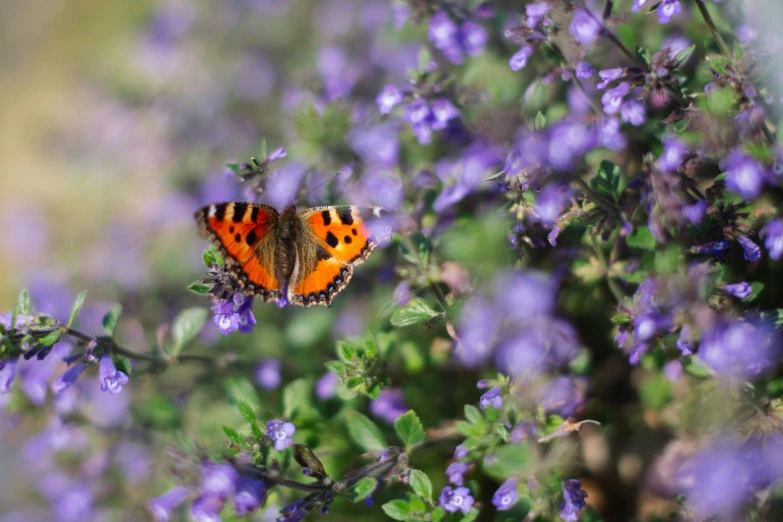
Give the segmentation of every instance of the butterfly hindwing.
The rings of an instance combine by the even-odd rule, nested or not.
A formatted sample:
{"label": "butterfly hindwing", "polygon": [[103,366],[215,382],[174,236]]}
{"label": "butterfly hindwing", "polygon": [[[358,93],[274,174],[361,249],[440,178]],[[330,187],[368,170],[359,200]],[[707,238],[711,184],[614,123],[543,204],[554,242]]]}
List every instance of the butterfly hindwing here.
{"label": "butterfly hindwing", "polygon": [[199,225],[202,237],[209,239],[217,247],[238,284],[250,294],[257,295],[267,300],[279,299],[282,295],[279,281],[275,278],[274,251],[276,244],[273,231],[278,221],[278,213],[272,206],[249,203],[238,202],[207,205],[196,212],[195,217]]}
{"label": "butterfly hindwing", "polygon": [[354,266],[365,261],[377,244],[370,236],[358,207],[350,206],[328,206],[308,209],[298,215],[303,233],[298,245],[297,257],[298,261],[297,269],[291,280],[288,295],[289,302],[302,306],[312,306],[318,304],[330,305],[333,297],[345,288],[352,276]]}

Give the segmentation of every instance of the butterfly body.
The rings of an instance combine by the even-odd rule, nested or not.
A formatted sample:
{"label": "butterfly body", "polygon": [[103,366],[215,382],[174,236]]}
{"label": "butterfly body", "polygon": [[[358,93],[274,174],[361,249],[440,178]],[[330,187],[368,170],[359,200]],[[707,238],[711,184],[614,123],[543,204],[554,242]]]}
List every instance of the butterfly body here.
{"label": "butterfly body", "polygon": [[232,202],[209,205],[198,210],[195,215],[202,237],[211,240],[222,254],[232,277],[245,294],[258,296],[267,301],[276,301],[280,304],[290,303],[301,306],[330,305],[334,296],[345,288],[353,275],[353,267],[363,262],[378,244],[370,238],[359,208],[351,206],[332,206],[311,208],[297,214],[295,206],[287,206],[280,214],[272,206],[250,203]]}

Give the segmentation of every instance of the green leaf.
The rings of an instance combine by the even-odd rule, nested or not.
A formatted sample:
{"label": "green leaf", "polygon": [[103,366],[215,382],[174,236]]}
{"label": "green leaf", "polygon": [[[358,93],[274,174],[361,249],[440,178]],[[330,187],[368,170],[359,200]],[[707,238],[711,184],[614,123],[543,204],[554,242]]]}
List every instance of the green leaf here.
{"label": "green leaf", "polygon": [[63,333],[59,329],[53,331],[49,333],[45,336],[37,340],[39,343],[45,346],[51,346],[58,342],[62,338]]}
{"label": "green leaf", "polygon": [[324,363],[325,367],[331,372],[337,375],[342,376],[345,367],[344,364],[338,361],[329,361]]}
{"label": "green leaf", "polygon": [[185,344],[191,341],[199,332],[203,326],[207,318],[207,309],[202,307],[192,307],[184,310],[175,318],[172,327],[172,344],[169,348],[169,353],[175,357],[180,353]]}
{"label": "green leaf", "polygon": [[637,58],[649,68],[650,66],[650,54],[648,49],[637,46],[635,49],[635,54]]}
{"label": "green leaf", "polygon": [[378,484],[377,479],[370,477],[365,477],[357,482],[352,490],[353,495],[351,499],[354,502],[358,502],[370,496],[375,490]]}
{"label": "green leaf", "polygon": [[397,310],[392,314],[391,321],[392,325],[400,327],[418,324],[440,314],[435,311],[422,299],[417,297],[412,299],[409,304]]}
{"label": "green leaf", "polygon": [[255,413],[250,405],[244,400],[241,399],[237,401],[237,406],[239,411],[249,424],[253,424],[257,422],[257,418]]}
{"label": "green leaf", "polygon": [[124,373],[128,376],[131,376],[132,372],[132,368],[131,364],[129,360],[124,358],[116,358],[115,363],[116,369]]}
{"label": "green leaf", "polygon": [[546,126],[546,118],[542,112],[538,111],[535,117],[533,126],[535,131],[536,130],[540,130],[545,128]]}
{"label": "green leaf", "polygon": [[689,356],[680,358],[686,373],[697,378],[707,378],[712,376],[712,371],[693,356]]}
{"label": "green leaf", "polygon": [[412,446],[421,442],[424,440],[424,430],[421,422],[413,410],[410,410],[396,418],[394,424],[395,430],[400,438],[404,443],[406,447],[406,451],[410,450]]}
{"label": "green leaf", "polygon": [[304,468],[309,468],[313,471],[323,476],[327,476],[324,466],[320,460],[308,446],[298,443],[294,443],[294,459]]}
{"label": "green leaf", "polygon": [[378,352],[374,337],[371,335],[365,340],[365,357],[372,358],[376,356]]}
{"label": "green leaf", "polygon": [[72,325],[79,313],[85,301],[87,295],[87,291],[85,290],[79,293],[76,298],[73,304],[68,323],[67,324],[69,328]]}
{"label": "green leaf", "polygon": [[203,260],[204,264],[207,268],[211,268],[213,266],[224,266],[224,261],[222,257],[219,252],[214,245],[210,245],[203,253]]}
{"label": "green leaf", "polygon": [[735,94],[732,89],[725,87],[720,87],[712,90],[707,99],[707,108],[713,113],[719,115],[729,115],[734,111],[736,100]]}
{"label": "green leaf", "polygon": [[386,515],[395,520],[403,521],[407,518],[411,511],[410,508],[410,504],[404,500],[396,499],[398,500],[393,500],[382,505],[382,508]]}
{"label": "green leaf", "polygon": [[481,425],[473,424],[463,421],[456,421],[455,426],[459,432],[467,437],[481,438],[485,435],[486,431],[485,426]]}
{"label": "green leaf", "polygon": [[760,295],[764,288],[764,283],[756,281],[751,283],[752,293],[742,301],[748,303],[755,301]]}
{"label": "green leaf", "polygon": [[386,442],[380,429],[368,418],[360,413],[353,411],[346,411],[346,417],[347,427],[349,435],[356,444],[368,451],[382,451],[386,446]]}
{"label": "green leaf", "polygon": [[114,304],[110,309],[104,316],[102,322],[104,329],[108,335],[113,337],[115,333],[122,310],[122,306],[119,304]]}
{"label": "green leaf", "polygon": [[445,509],[441,507],[438,507],[433,510],[431,517],[433,522],[440,522],[443,518],[445,514]]}
{"label": "green leaf", "polygon": [[460,522],[472,522],[477,518],[479,514],[479,510],[475,507],[470,510],[470,512],[463,517],[461,518]]}
{"label": "green leaf", "polygon": [[417,62],[418,66],[418,70],[422,73],[426,71],[432,61],[432,57],[429,49],[424,45],[420,50],[418,54],[418,58]]}
{"label": "green leaf", "polygon": [[20,293],[18,299],[18,313],[24,317],[25,323],[30,313],[30,296],[26,287]]}
{"label": "green leaf", "polygon": [[[432,248],[431,239],[422,233],[418,232],[411,235],[410,242],[404,241],[400,241],[400,247],[402,254],[405,259],[418,266],[427,266]],[[411,242],[416,250],[415,252],[411,251],[408,246]]]}
{"label": "green leaf", "polygon": [[226,436],[233,442],[241,446],[241,441],[240,437],[238,433],[235,429],[231,427],[226,425],[222,425],[222,429]]}
{"label": "green leaf", "polygon": [[678,66],[686,62],[691,56],[696,48],[695,44],[684,50],[678,52],[675,57],[675,61]]}
{"label": "green leaf", "polygon": [[346,388],[350,390],[359,386],[363,384],[363,378],[359,376],[355,376],[346,380],[345,383]]}
{"label": "green leaf", "polygon": [[464,412],[466,420],[472,424],[479,424],[484,425],[484,419],[479,409],[472,405],[467,404],[464,408]]}
{"label": "green leaf", "polygon": [[647,250],[654,250],[657,242],[647,226],[641,226],[636,228],[633,234],[626,237],[626,243],[629,247]]}
{"label": "green leaf", "polygon": [[350,345],[342,341],[338,341],[336,345],[336,353],[339,359],[344,363],[353,364],[354,359],[357,355],[356,349]]}
{"label": "green leaf", "polygon": [[600,164],[595,177],[590,180],[590,187],[600,195],[615,201],[619,198],[620,192],[619,188],[621,179],[619,167],[612,162],[604,159]]}
{"label": "green leaf", "polygon": [[211,286],[199,281],[189,284],[187,289],[197,294],[201,295],[205,295],[209,293]]}
{"label": "green leaf", "polygon": [[499,479],[504,479],[512,475],[523,473],[529,462],[529,447],[525,444],[506,444],[495,449],[491,459],[485,459],[484,464],[485,471],[489,474]]}
{"label": "green leaf", "polygon": [[283,388],[282,393],[283,413],[285,417],[291,418],[296,414],[304,417],[308,416],[312,409],[312,384],[310,379],[303,377],[292,381]]}
{"label": "green leaf", "polygon": [[416,469],[411,469],[409,477],[409,483],[415,494],[427,500],[430,500],[432,495],[433,489],[432,483],[427,474],[420,470]]}

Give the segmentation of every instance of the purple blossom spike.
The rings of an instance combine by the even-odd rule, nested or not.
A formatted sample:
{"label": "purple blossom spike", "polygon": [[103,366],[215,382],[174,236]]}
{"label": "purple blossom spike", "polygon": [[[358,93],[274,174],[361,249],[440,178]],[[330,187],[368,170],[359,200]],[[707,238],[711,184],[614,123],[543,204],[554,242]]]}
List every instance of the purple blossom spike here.
{"label": "purple blossom spike", "polygon": [[602,70],[598,72],[599,76],[602,81],[595,87],[599,90],[604,89],[610,83],[621,78],[626,74],[626,70],[623,68],[613,68],[615,69]]}
{"label": "purple blossom spike", "polygon": [[754,262],[759,260],[761,256],[761,250],[759,246],[750,239],[745,236],[739,236],[738,241],[742,247],[744,252],[744,258],[749,261]]}
{"label": "purple blossom spike", "polygon": [[167,522],[171,519],[172,511],[186,500],[188,496],[188,492],[186,488],[182,486],[176,486],[158,497],[149,500],[147,504],[147,508],[154,518],[155,522]]}
{"label": "purple blossom spike", "polygon": [[526,25],[531,28],[534,28],[539,25],[544,16],[551,11],[552,7],[546,2],[536,2],[525,5]]}
{"label": "purple blossom spike", "polygon": [[262,506],[266,498],[267,486],[263,481],[244,476],[240,476],[236,484],[236,492],[234,498],[234,505],[236,514],[240,516],[250,513]]}
{"label": "purple blossom spike", "polygon": [[575,69],[575,74],[578,80],[583,80],[589,78],[595,73],[594,68],[587,62],[583,61],[578,63]]}
{"label": "purple blossom spike", "polygon": [[389,114],[395,106],[402,102],[403,97],[399,90],[393,85],[387,84],[381,91],[376,98],[376,102],[379,108],[381,114]]}
{"label": "purple blossom spike", "polygon": [[86,485],[82,484],[72,487],[57,495],[52,507],[56,520],[64,522],[79,522],[91,519],[93,507],[93,497],[91,491]]}
{"label": "purple blossom spike", "polygon": [[496,409],[502,407],[503,402],[501,394],[501,387],[495,386],[481,396],[479,405],[483,410],[491,406]]}
{"label": "purple blossom spike", "polygon": [[18,362],[18,358],[5,360],[4,364],[0,370],[0,393],[9,393],[16,374]]}
{"label": "purple blossom spike", "polygon": [[706,213],[707,207],[707,201],[700,200],[690,205],[683,207],[682,212],[683,216],[693,225],[698,225],[703,219]]}
{"label": "purple blossom spike", "polygon": [[253,297],[245,297],[240,293],[236,293],[232,299],[222,301],[215,305],[212,309],[215,314],[214,319],[214,323],[224,335],[228,335],[234,331],[238,330],[244,333],[250,333],[255,325],[256,321],[252,311]]}
{"label": "purple blossom spike", "polygon": [[459,110],[454,106],[450,100],[444,98],[433,101],[430,108],[433,119],[430,127],[435,130],[443,130],[448,126],[448,122],[453,119],[459,117]]}
{"label": "purple blossom spike", "polygon": [[477,56],[483,53],[485,47],[488,40],[488,34],[486,30],[483,26],[471,20],[466,20],[460,28],[460,39],[465,53],[469,56]]}
{"label": "purple blossom spike", "polygon": [[759,161],[744,153],[734,149],[729,155],[724,162],[724,166],[726,173],[726,187],[730,190],[738,194],[748,201],[756,198],[761,194],[767,175],[766,169]]}
{"label": "purple blossom spike", "polygon": [[492,502],[499,511],[508,511],[517,501],[518,496],[517,493],[517,480],[512,477],[505,481],[494,494],[492,498]]}
{"label": "purple blossom spike", "polygon": [[585,498],[587,497],[587,493],[581,489],[581,481],[574,479],[570,479],[562,482],[562,490],[564,499],[564,503],[560,512],[560,517],[567,522],[576,522],[579,518],[578,512],[586,506]]}
{"label": "purple blossom spike", "polygon": [[679,0],[663,0],[659,6],[656,12],[660,24],[665,24],[670,22],[672,17],[681,13],[682,9]]}
{"label": "purple blossom spike", "polygon": [[611,115],[615,114],[619,112],[623,103],[624,97],[630,92],[631,88],[630,84],[626,83],[622,83],[612,89],[607,90],[602,96],[601,101],[603,105],[603,109],[606,114]]}
{"label": "purple blossom spike", "polygon": [[589,45],[595,42],[600,36],[602,29],[601,24],[590,14],[584,9],[577,9],[569,26],[569,31],[574,37],[578,43],[585,45]]}
{"label": "purple blossom spike", "polygon": [[430,19],[429,26],[428,37],[435,47],[443,52],[446,57],[453,63],[458,64],[462,63],[464,58],[459,39],[459,28],[452,18],[444,11],[439,11]]}
{"label": "purple blossom spike", "polygon": [[293,436],[296,430],[295,426],[291,423],[280,420],[274,420],[267,422],[266,427],[267,434],[274,442],[274,446],[276,450],[281,451],[289,447],[293,444]]}
{"label": "purple blossom spike", "polygon": [[760,237],[764,240],[764,244],[768,251],[771,259],[777,261],[783,256],[783,220],[776,218],[770,222],[761,230]]}
{"label": "purple blossom spike", "polygon": [[555,184],[549,184],[539,193],[535,204],[534,209],[541,223],[547,226],[553,226],[557,221],[570,198],[570,192],[569,187]]}
{"label": "purple blossom spike", "polygon": [[195,522],[220,522],[221,520],[220,513],[226,501],[216,497],[206,496],[201,496],[195,500],[191,507],[190,513]]}
{"label": "purple blossom spike", "polygon": [[690,326],[686,324],[682,328],[678,339],[676,343],[677,348],[679,349],[683,356],[688,356],[694,354],[695,345],[691,335]]}
{"label": "purple blossom spike", "polygon": [[238,474],[235,468],[230,464],[207,463],[202,468],[200,485],[202,496],[215,497],[224,500],[234,495]]}
{"label": "purple blossom spike", "polygon": [[631,8],[632,12],[637,12],[646,4],[648,0],[634,0],[634,4]]}
{"label": "purple blossom spike", "polygon": [[60,394],[74,383],[75,383],[78,378],[86,367],[83,363],[77,363],[66,371],[65,373],[52,383],[51,389],[56,394]]}
{"label": "purple blossom spike", "polygon": [[464,483],[464,475],[468,470],[471,464],[460,462],[453,462],[447,467],[446,471],[446,475],[450,483],[461,487]]}
{"label": "purple blossom spike", "polygon": [[128,384],[128,376],[124,373],[117,370],[110,354],[104,354],[100,359],[99,373],[100,387],[102,391],[113,394],[121,393],[123,385]]}
{"label": "purple blossom spike", "polygon": [[265,359],[260,362],[255,373],[255,379],[259,386],[264,389],[269,390],[277,389],[281,383],[281,364],[279,360],[275,359]]}
{"label": "purple blossom spike", "polygon": [[454,458],[461,459],[466,457],[469,455],[470,451],[465,445],[464,443],[459,445],[455,448],[454,454]]}
{"label": "purple blossom spike", "polygon": [[535,436],[537,432],[534,422],[530,419],[526,419],[517,423],[511,431],[509,435],[509,438],[512,442],[517,443],[527,440]]}
{"label": "purple blossom spike", "polygon": [[448,486],[443,489],[439,499],[440,506],[450,513],[454,513],[460,511],[464,514],[469,513],[474,503],[474,500],[470,493],[470,490],[466,487],[459,487],[455,489]]}
{"label": "purple blossom spike", "polygon": [[739,282],[741,283],[731,284],[726,285],[721,289],[725,294],[733,296],[743,300],[751,295],[753,292],[751,285],[746,282]]}
{"label": "purple blossom spike", "polygon": [[658,168],[665,172],[673,172],[677,170],[684,160],[687,153],[687,148],[685,144],[676,138],[670,137],[665,137],[663,140],[663,152],[657,163],[658,163]]}
{"label": "purple blossom spike", "polygon": [[646,122],[646,111],[644,106],[639,100],[631,100],[622,104],[620,111],[622,121],[629,123],[634,126],[640,126]]}
{"label": "purple blossom spike", "polygon": [[530,57],[533,51],[532,47],[526,46],[518,50],[509,60],[509,67],[514,71],[518,71],[522,69],[526,66],[528,58]]}

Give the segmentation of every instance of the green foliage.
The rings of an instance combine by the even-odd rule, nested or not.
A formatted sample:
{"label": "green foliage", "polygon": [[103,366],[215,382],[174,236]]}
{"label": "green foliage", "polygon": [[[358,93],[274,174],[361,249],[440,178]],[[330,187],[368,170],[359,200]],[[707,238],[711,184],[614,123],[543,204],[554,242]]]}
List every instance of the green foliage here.
{"label": "green foliage", "polygon": [[421,422],[413,410],[409,411],[401,415],[395,420],[394,425],[397,434],[403,442],[407,451],[410,451],[413,446],[424,440],[424,430]]}
{"label": "green foliage", "polygon": [[396,310],[392,315],[391,322],[394,326],[401,327],[413,325],[421,323],[439,315],[439,313],[434,310],[422,298],[412,298],[408,304]]}
{"label": "green foliage", "polygon": [[353,411],[346,411],[345,416],[349,437],[359,446],[368,451],[380,451],[386,447],[386,443],[383,435],[380,429],[367,417],[360,413]]}
{"label": "green foliage", "polygon": [[185,344],[189,343],[200,331],[207,319],[207,309],[200,307],[194,307],[186,309],[179,313],[172,324],[171,333],[172,342],[168,349],[169,354],[175,358],[181,351]]}
{"label": "green foliage", "polygon": [[431,502],[433,490],[432,483],[427,474],[420,470],[416,469],[411,469],[409,476],[409,483],[414,493],[424,499]]}
{"label": "green foliage", "polygon": [[119,320],[119,318],[122,312],[122,305],[116,304],[111,307],[109,311],[104,315],[102,323],[105,331],[108,335],[113,337],[115,333]]}
{"label": "green foliage", "polygon": [[80,292],[75,299],[73,304],[67,325],[69,327],[71,326],[77,317],[85,301],[87,294],[87,290]]}

